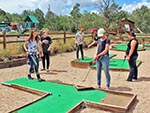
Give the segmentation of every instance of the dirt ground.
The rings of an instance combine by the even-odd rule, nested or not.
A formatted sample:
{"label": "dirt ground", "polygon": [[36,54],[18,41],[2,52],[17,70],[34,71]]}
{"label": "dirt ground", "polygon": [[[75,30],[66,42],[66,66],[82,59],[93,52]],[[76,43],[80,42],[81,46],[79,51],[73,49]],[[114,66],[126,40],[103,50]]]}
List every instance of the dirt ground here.
{"label": "dirt ground", "polygon": [[[131,82],[127,82],[126,80],[127,78],[128,72],[110,71],[111,77],[111,86],[110,90],[121,91],[129,92],[137,94],[137,100],[129,112],[130,113],[149,113],[150,109],[149,104],[150,106],[150,96],[149,98],[150,90],[150,60],[149,62],[150,52],[148,51],[140,51],[139,54],[138,60],[144,61],[143,62],[139,67],[138,69],[139,77],[138,81]],[[96,70],[91,70],[90,73],[85,82],[82,82],[83,79],[88,71],[88,69],[82,69],[71,67],[71,66],[70,62],[75,59],[75,52],[70,52],[72,53],[65,53],[59,54],[55,56],[51,56],[51,61],[50,72],[40,72],[43,79],[50,80],[59,80],[63,82],[74,84],[78,84],[80,85],[96,87]],[[22,106],[38,98],[38,96],[25,92],[5,86],[1,85],[0,86],[0,113],[6,113],[17,108]],[[26,77],[28,68],[28,64],[16,67],[1,69],[0,70],[0,82],[2,83],[9,80],[15,79],[19,77]],[[85,109],[80,112],[83,113],[89,113],[93,112],[96,113],[103,113],[105,112],[99,110],[88,108]],[[84,52],[85,56],[94,56],[95,50],[95,48],[92,48],[88,50],[84,50]],[[119,59],[123,58],[124,52],[112,51],[110,49],[110,53],[117,54],[117,56],[113,58],[119,58]],[[105,88],[105,77],[103,72],[102,75],[102,88]],[[40,69],[42,68],[41,64],[41,60],[40,63]],[[119,74],[120,72],[120,76],[118,76]],[[32,76],[36,77],[35,75]]]}

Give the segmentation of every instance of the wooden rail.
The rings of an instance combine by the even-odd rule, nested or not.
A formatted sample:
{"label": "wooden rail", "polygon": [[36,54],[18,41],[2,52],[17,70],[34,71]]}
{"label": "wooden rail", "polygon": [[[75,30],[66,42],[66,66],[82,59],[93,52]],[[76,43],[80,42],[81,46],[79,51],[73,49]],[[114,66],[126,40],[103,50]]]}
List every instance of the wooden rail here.
{"label": "wooden rail", "polygon": [[[55,38],[51,37],[53,41],[54,40],[64,40],[64,43],[66,43],[66,39],[76,38],[74,37],[76,36],[68,36],[68,38],[65,34],[63,38],[57,37],[53,37]],[[18,43],[26,41],[24,40],[18,40],[10,41],[4,40],[7,41],[5,43]],[[17,37],[19,35],[6,35],[6,37]],[[91,34],[87,34],[86,36],[85,34],[85,38],[89,37],[93,37],[92,36]],[[3,40],[1,43],[0,41],[0,44],[4,44],[4,42]],[[27,35],[21,35],[24,36],[29,36]],[[1,38],[1,34],[0,36]]]}

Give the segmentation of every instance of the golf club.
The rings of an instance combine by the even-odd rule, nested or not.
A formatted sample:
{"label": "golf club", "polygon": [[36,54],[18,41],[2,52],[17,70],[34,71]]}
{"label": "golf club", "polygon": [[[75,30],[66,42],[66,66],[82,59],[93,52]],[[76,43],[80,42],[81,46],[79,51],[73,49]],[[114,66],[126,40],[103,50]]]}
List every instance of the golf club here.
{"label": "golf club", "polygon": [[126,57],[124,57],[124,59],[122,63],[121,68],[119,72],[118,77],[119,77],[123,69],[124,64],[126,59]]}
{"label": "golf club", "polygon": [[28,66],[29,64],[28,55],[26,55],[26,73],[28,76]]}
{"label": "golf club", "polygon": [[92,62],[91,62],[88,67],[88,71],[86,75],[82,81],[82,82],[86,82],[85,81],[89,74],[91,69]]}

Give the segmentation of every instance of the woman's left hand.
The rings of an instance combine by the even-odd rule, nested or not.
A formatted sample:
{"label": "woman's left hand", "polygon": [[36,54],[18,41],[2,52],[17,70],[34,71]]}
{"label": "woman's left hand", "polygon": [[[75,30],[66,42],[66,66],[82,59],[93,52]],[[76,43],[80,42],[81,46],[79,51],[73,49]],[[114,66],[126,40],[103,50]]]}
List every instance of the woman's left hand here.
{"label": "woman's left hand", "polygon": [[130,58],[129,55],[128,57],[127,55],[126,58],[129,62]]}
{"label": "woman's left hand", "polygon": [[98,55],[96,55],[94,59],[96,62],[97,58],[98,60],[100,56]]}

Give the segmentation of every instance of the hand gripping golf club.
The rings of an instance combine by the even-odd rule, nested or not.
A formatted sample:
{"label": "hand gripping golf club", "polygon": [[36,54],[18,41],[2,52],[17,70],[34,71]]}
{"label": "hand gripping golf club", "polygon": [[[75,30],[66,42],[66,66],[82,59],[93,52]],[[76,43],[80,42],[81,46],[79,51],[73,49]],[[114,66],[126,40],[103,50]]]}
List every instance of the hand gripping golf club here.
{"label": "hand gripping golf club", "polygon": [[83,80],[82,79],[82,83],[83,81],[84,83],[87,78],[91,70],[91,68],[92,62],[91,62],[88,67],[88,71]]}

